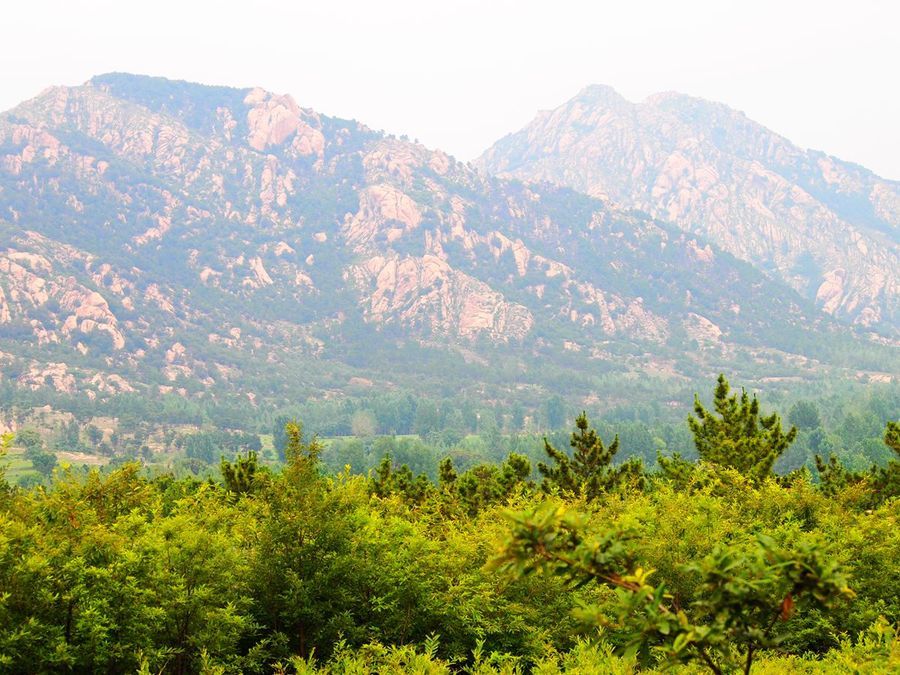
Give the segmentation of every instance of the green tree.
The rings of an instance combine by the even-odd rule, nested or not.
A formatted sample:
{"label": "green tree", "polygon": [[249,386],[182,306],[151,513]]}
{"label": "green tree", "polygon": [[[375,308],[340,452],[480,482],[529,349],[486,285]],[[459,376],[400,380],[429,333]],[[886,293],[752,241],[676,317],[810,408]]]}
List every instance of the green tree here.
{"label": "green tree", "polygon": [[697,417],[689,414],[688,421],[699,456],[704,461],[732,468],[753,479],[761,479],[771,474],[773,465],[795,439],[797,431],[793,426],[787,433],[783,432],[779,415],[773,412],[770,416],[761,416],[759,400],[742,389],[741,394],[730,395],[730,386],[724,375],[720,374],[714,394],[714,411],[707,410],[695,394],[694,410]]}
{"label": "green tree", "polygon": [[287,424],[293,421],[289,416],[280,415],[275,418],[272,431],[273,437],[273,445],[277,455],[281,461],[285,461],[285,450],[288,439],[286,429]]}
{"label": "green tree", "polygon": [[895,453],[895,458],[888,462],[885,468],[873,467],[872,472],[874,476],[874,486],[881,502],[900,495],[900,423],[888,420],[883,437],[884,443]]}
{"label": "green tree", "polygon": [[886,425],[884,436],[884,442],[898,457],[900,460],[900,422],[888,421]]}
{"label": "green tree", "polygon": [[531,464],[529,458],[516,453],[511,453],[502,465],[488,464],[476,465],[460,475],[453,485],[453,489],[469,515],[473,517],[488,506],[505,500],[521,485],[526,484],[531,473]]}
{"label": "green tree", "polygon": [[424,400],[419,403],[416,409],[413,425],[413,432],[423,438],[438,430],[440,426],[440,415],[436,405],[431,400]]}
{"label": "green tree", "polygon": [[35,449],[42,450],[44,446],[44,443],[40,435],[36,430],[30,429],[23,429],[18,432],[15,437],[15,441],[16,445],[20,446],[27,450],[33,450]]}
{"label": "green tree", "polygon": [[517,432],[521,431],[524,427],[525,411],[522,405],[517,401],[513,403],[510,414],[510,427],[512,431]]}
{"label": "green tree", "polygon": [[78,424],[75,420],[71,421],[61,426],[59,431],[59,435],[54,445],[61,450],[78,451],[82,446],[80,438],[80,428]]}
{"label": "green tree", "polygon": [[782,639],[778,628],[803,609],[830,610],[840,598],[853,598],[842,569],[815,542],[801,542],[791,549],[780,548],[770,537],[758,536],[750,547],[720,546],[699,561],[685,566],[685,572],[699,577],[700,596],[687,607],[673,601],[664,584],[652,585],[649,580],[653,572],[638,564],[630,532],[613,529],[590,535],[586,517],[555,503],[547,503],[532,510],[511,515],[512,531],[491,566],[519,578],[542,569],[563,576],[575,589],[593,581],[615,590],[615,605],[610,612],[588,603],[577,612],[585,624],[604,627],[620,635],[625,655],[636,656],[649,666],[652,652],[660,653],[668,665],[698,662],[717,675],[738,668],[749,674],[758,650],[776,647]]}
{"label": "green tree", "polygon": [[403,496],[406,501],[413,503],[421,503],[428,495],[432,486],[427,476],[423,473],[416,476],[407,464],[403,464],[395,468],[391,456],[386,454],[376,469],[370,481],[370,488],[373,494],[383,498],[395,494]]}
{"label": "green tree", "polygon": [[285,448],[286,464],[281,474],[273,478],[255,499],[261,499],[265,506],[265,518],[261,520],[252,553],[252,593],[256,622],[267,629],[268,654],[278,658],[299,654],[306,659],[314,649],[317,655],[330,653],[341,637],[358,642],[359,633],[357,612],[364,592],[369,592],[357,561],[352,554],[352,530],[361,524],[356,516],[358,504],[352,491],[332,489],[330,482],[321,475],[318,463],[321,447],[316,439],[304,440],[300,422],[288,422],[285,426],[287,438]]}
{"label": "green tree", "polygon": [[788,414],[788,421],[794,426],[802,431],[812,431],[818,429],[821,425],[821,420],[818,408],[813,402],[803,400],[794,404]]}
{"label": "green tree", "polygon": [[249,451],[246,456],[238,454],[233,464],[223,457],[221,460],[220,469],[227,489],[237,497],[252,493],[256,487],[258,476],[257,452]]}
{"label": "green tree", "polygon": [[819,473],[820,485],[823,492],[830,495],[836,494],[850,486],[865,483],[868,487],[866,494],[859,502],[859,506],[870,508],[900,495],[900,424],[888,420],[883,437],[884,444],[899,458],[889,461],[885,467],[874,465],[867,471],[851,471],[833,453],[826,462],[820,454],[815,456],[816,467]]}
{"label": "green tree", "polygon": [[440,461],[438,469],[438,484],[441,489],[446,490],[452,489],[458,478],[458,474],[450,457],[445,457]]}
{"label": "green tree", "polygon": [[838,493],[847,487],[864,481],[867,477],[865,473],[849,471],[834,454],[826,462],[818,453],[815,457],[816,468],[819,474],[820,488],[825,494],[833,495]]}
{"label": "green tree", "polygon": [[378,432],[378,422],[374,414],[369,410],[358,410],[351,416],[351,431],[354,436],[363,437],[372,437]]}
{"label": "green tree", "polygon": [[38,451],[30,450],[25,453],[26,458],[32,463],[33,468],[46,478],[50,476],[58,463],[56,455],[52,453],[41,450]]}
{"label": "green tree", "polygon": [[546,401],[545,408],[545,412],[548,428],[550,430],[562,429],[565,425],[565,404],[562,398],[558,395],[553,395]]}
{"label": "green tree", "polygon": [[630,460],[617,467],[612,466],[613,460],[619,449],[619,439],[617,435],[609,446],[605,447],[596,430],[590,427],[585,412],[581,412],[576,421],[576,431],[571,434],[570,441],[573,452],[572,457],[553,446],[545,436],[544,441],[545,452],[553,462],[552,466],[542,462],[538,464],[538,472],[543,476],[542,487],[547,491],[557,490],[564,494],[584,496],[588,499],[595,499],[604,493],[627,481],[641,482],[643,474],[641,464],[638,460]]}
{"label": "green tree", "polygon": [[96,425],[91,424],[87,426],[86,432],[91,446],[95,448],[99,446],[103,439],[103,432]]}
{"label": "green tree", "polygon": [[308,443],[304,438],[302,423],[294,420],[286,423],[285,428],[286,441],[284,451],[289,473],[294,474],[301,474],[318,471],[319,458],[323,448],[317,437],[313,437]]}
{"label": "green tree", "polygon": [[0,501],[8,495],[10,487],[6,478],[6,469],[5,457],[8,450],[15,438],[15,434],[10,433],[0,435]]}

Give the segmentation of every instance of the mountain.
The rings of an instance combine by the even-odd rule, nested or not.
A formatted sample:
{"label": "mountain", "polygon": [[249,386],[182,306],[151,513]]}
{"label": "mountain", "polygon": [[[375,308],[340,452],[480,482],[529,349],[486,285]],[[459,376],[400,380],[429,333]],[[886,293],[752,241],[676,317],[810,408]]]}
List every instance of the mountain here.
{"label": "mountain", "polygon": [[214,87],[126,74],[108,74],[77,87],[52,87],[0,117],[0,371],[7,401],[24,390],[98,402],[121,394],[279,405],[312,397],[325,401],[372,389],[538,401],[550,391],[613,405],[641,388],[659,393],[726,366],[758,380],[773,371],[810,380],[831,373],[894,372],[896,351],[842,328],[800,295],[693,233],[569,189],[485,176],[443,153],[299,106],[293,98],[257,89]]}
{"label": "mountain", "polygon": [[662,218],[777,276],[830,315],[897,336],[900,331],[900,183],[880,178],[864,168],[816,151],[805,150],[727,106],[675,93],[662,93],[633,104],[607,86],[590,86],[559,108],[541,113],[523,129],[500,140],[475,162],[482,170],[529,181],[549,181]]}

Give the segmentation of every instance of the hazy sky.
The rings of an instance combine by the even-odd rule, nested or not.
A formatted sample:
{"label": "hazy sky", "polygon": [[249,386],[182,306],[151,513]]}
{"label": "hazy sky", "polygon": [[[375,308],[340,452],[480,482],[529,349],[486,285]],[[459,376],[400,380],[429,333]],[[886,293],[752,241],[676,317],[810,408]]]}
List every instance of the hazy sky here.
{"label": "hazy sky", "polygon": [[4,0],[0,46],[0,109],[7,109],[52,84],[77,84],[100,72],[128,71],[210,83],[260,87],[292,94],[300,104],[329,114],[358,119],[373,127],[412,137],[470,160],[498,138],[525,125],[537,110],[556,107],[589,83],[609,84],[634,101],[656,91],[674,90],[725,102],[801,145],[816,148],[862,164],[887,177],[900,180],[900,4],[894,1],[754,0],[588,2],[509,0],[274,1],[234,2],[106,0]]}

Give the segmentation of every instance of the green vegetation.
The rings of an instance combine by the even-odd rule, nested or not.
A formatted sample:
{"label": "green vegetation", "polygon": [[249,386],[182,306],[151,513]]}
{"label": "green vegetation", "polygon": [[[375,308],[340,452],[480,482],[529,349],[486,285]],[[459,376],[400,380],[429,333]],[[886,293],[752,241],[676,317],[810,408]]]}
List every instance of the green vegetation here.
{"label": "green vegetation", "polygon": [[[369,393],[332,400],[317,399],[278,409],[235,402],[195,401],[173,395],[154,400],[130,393],[102,402],[56,397],[51,407],[34,405],[41,400],[8,390],[9,399],[0,401],[3,421],[25,435],[36,434],[47,452],[56,454],[60,463],[72,467],[120,466],[123,461],[138,460],[155,471],[198,476],[216,475],[221,458],[254,451],[260,463],[272,466],[284,461],[284,424],[292,419],[302,419],[307,428],[315,430],[323,442],[322,463],[327,473],[340,473],[348,463],[354,473],[365,473],[378,467],[385,457],[436,480],[439,460],[449,456],[460,471],[483,463],[501,464],[510,453],[526,456],[534,467],[550,459],[544,449],[544,436],[554,448],[567,448],[571,439],[565,429],[575,421],[563,414],[563,427],[554,427],[537,392],[526,390],[511,403],[462,394],[444,398],[417,397],[398,391]],[[838,382],[822,392],[813,385],[793,385],[790,394],[774,389],[755,389],[769,405],[760,417],[770,415],[774,405],[788,411],[787,420],[798,429],[794,440],[774,463],[775,473],[784,474],[803,468],[817,474],[816,455],[826,464],[832,456],[850,473],[866,473],[874,464],[884,468],[894,454],[883,440],[885,426],[900,408],[900,385],[872,383],[866,387]],[[572,397],[564,404],[567,411],[584,407],[600,438],[609,442],[618,435],[619,444],[610,469],[632,459],[640,459],[648,472],[672,461],[674,454],[692,461],[698,454],[689,428],[683,423],[692,394],[686,387],[658,392],[668,400],[666,405],[641,403],[647,392],[619,383],[619,394],[635,401],[612,408]],[[29,485],[44,480],[25,456],[26,442],[14,441],[6,460],[10,482]],[[362,435],[352,436],[354,419]]]}
{"label": "green vegetation", "polygon": [[770,475],[775,464],[796,437],[797,429],[792,427],[786,434],[782,431],[780,418],[776,412],[761,418],[758,399],[743,390],[739,398],[737,394],[729,396],[730,387],[724,376],[720,374],[714,396],[715,414],[705,408],[695,396],[695,412],[698,417],[688,416],[688,424],[693,434],[699,459],[733,468],[745,475],[760,479]]}
{"label": "green vegetation", "polygon": [[[16,488],[0,473],[0,666],[3,672],[187,672],[334,673],[350,672],[471,673],[658,672],[669,667],[690,672],[895,672],[900,665],[900,585],[896,573],[900,542],[897,475],[900,457],[867,471],[850,470],[836,460],[823,467],[853,478],[820,481],[805,470],[776,476],[771,456],[789,452],[795,432],[782,433],[777,415],[759,415],[759,404],[745,395],[732,396],[723,377],[715,392],[715,414],[699,404],[691,435],[699,460],[671,459],[655,472],[633,460],[614,464],[619,440],[605,444],[584,413],[578,417],[570,455],[549,439],[541,451],[546,462],[536,473],[528,456],[512,452],[503,461],[474,463],[463,469],[449,454],[423,473],[387,457],[366,475],[327,471],[328,444],[304,437],[298,423],[288,420],[279,436],[285,463],[270,467],[253,448],[221,462],[221,479],[148,473],[135,463],[85,472],[59,467],[46,487]],[[39,448],[46,440],[25,430],[3,441]],[[887,450],[896,454],[900,430],[894,420],[883,429]]]}
{"label": "green vegetation", "polygon": [[619,440],[618,435],[607,449],[595,430],[590,428],[586,414],[582,413],[576,420],[577,431],[573,433],[570,442],[573,452],[571,457],[557,449],[545,438],[544,444],[546,453],[554,462],[554,467],[540,462],[537,469],[544,478],[542,485],[548,492],[559,492],[570,495],[582,496],[588,500],[596,499],[629,480],[640,482],[642,473],[640,461],[633,459],[615,468],[610,466],[619,448]]}

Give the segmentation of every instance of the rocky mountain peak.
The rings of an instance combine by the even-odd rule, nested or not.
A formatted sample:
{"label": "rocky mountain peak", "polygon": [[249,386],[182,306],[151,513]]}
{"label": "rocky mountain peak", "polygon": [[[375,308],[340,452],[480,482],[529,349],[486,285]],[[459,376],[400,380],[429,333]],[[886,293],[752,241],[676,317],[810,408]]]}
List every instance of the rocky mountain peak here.
{"label": "rocky mountain peak", "polygon": [[530,181],[550,181],[641,210],[703,236],[737,256],[784,280],[827,312],[844,320],[897,335],[900,331],[900,183],[885,180],[859,166],[818,152],[805,150],[727,106],[674,92],[653,95],[636,104],[628,103],[608,87],[591,86],[555,110],[544,112],[525,128],[500,140],[475,162],[483,171]]}
{"label": "rocky mountain peak", "polygon": [[603,105],[611,108],[626,109],[634,105],[611,86],[603,84],[593,84],[585,87],[570,101],[590,105]]}

